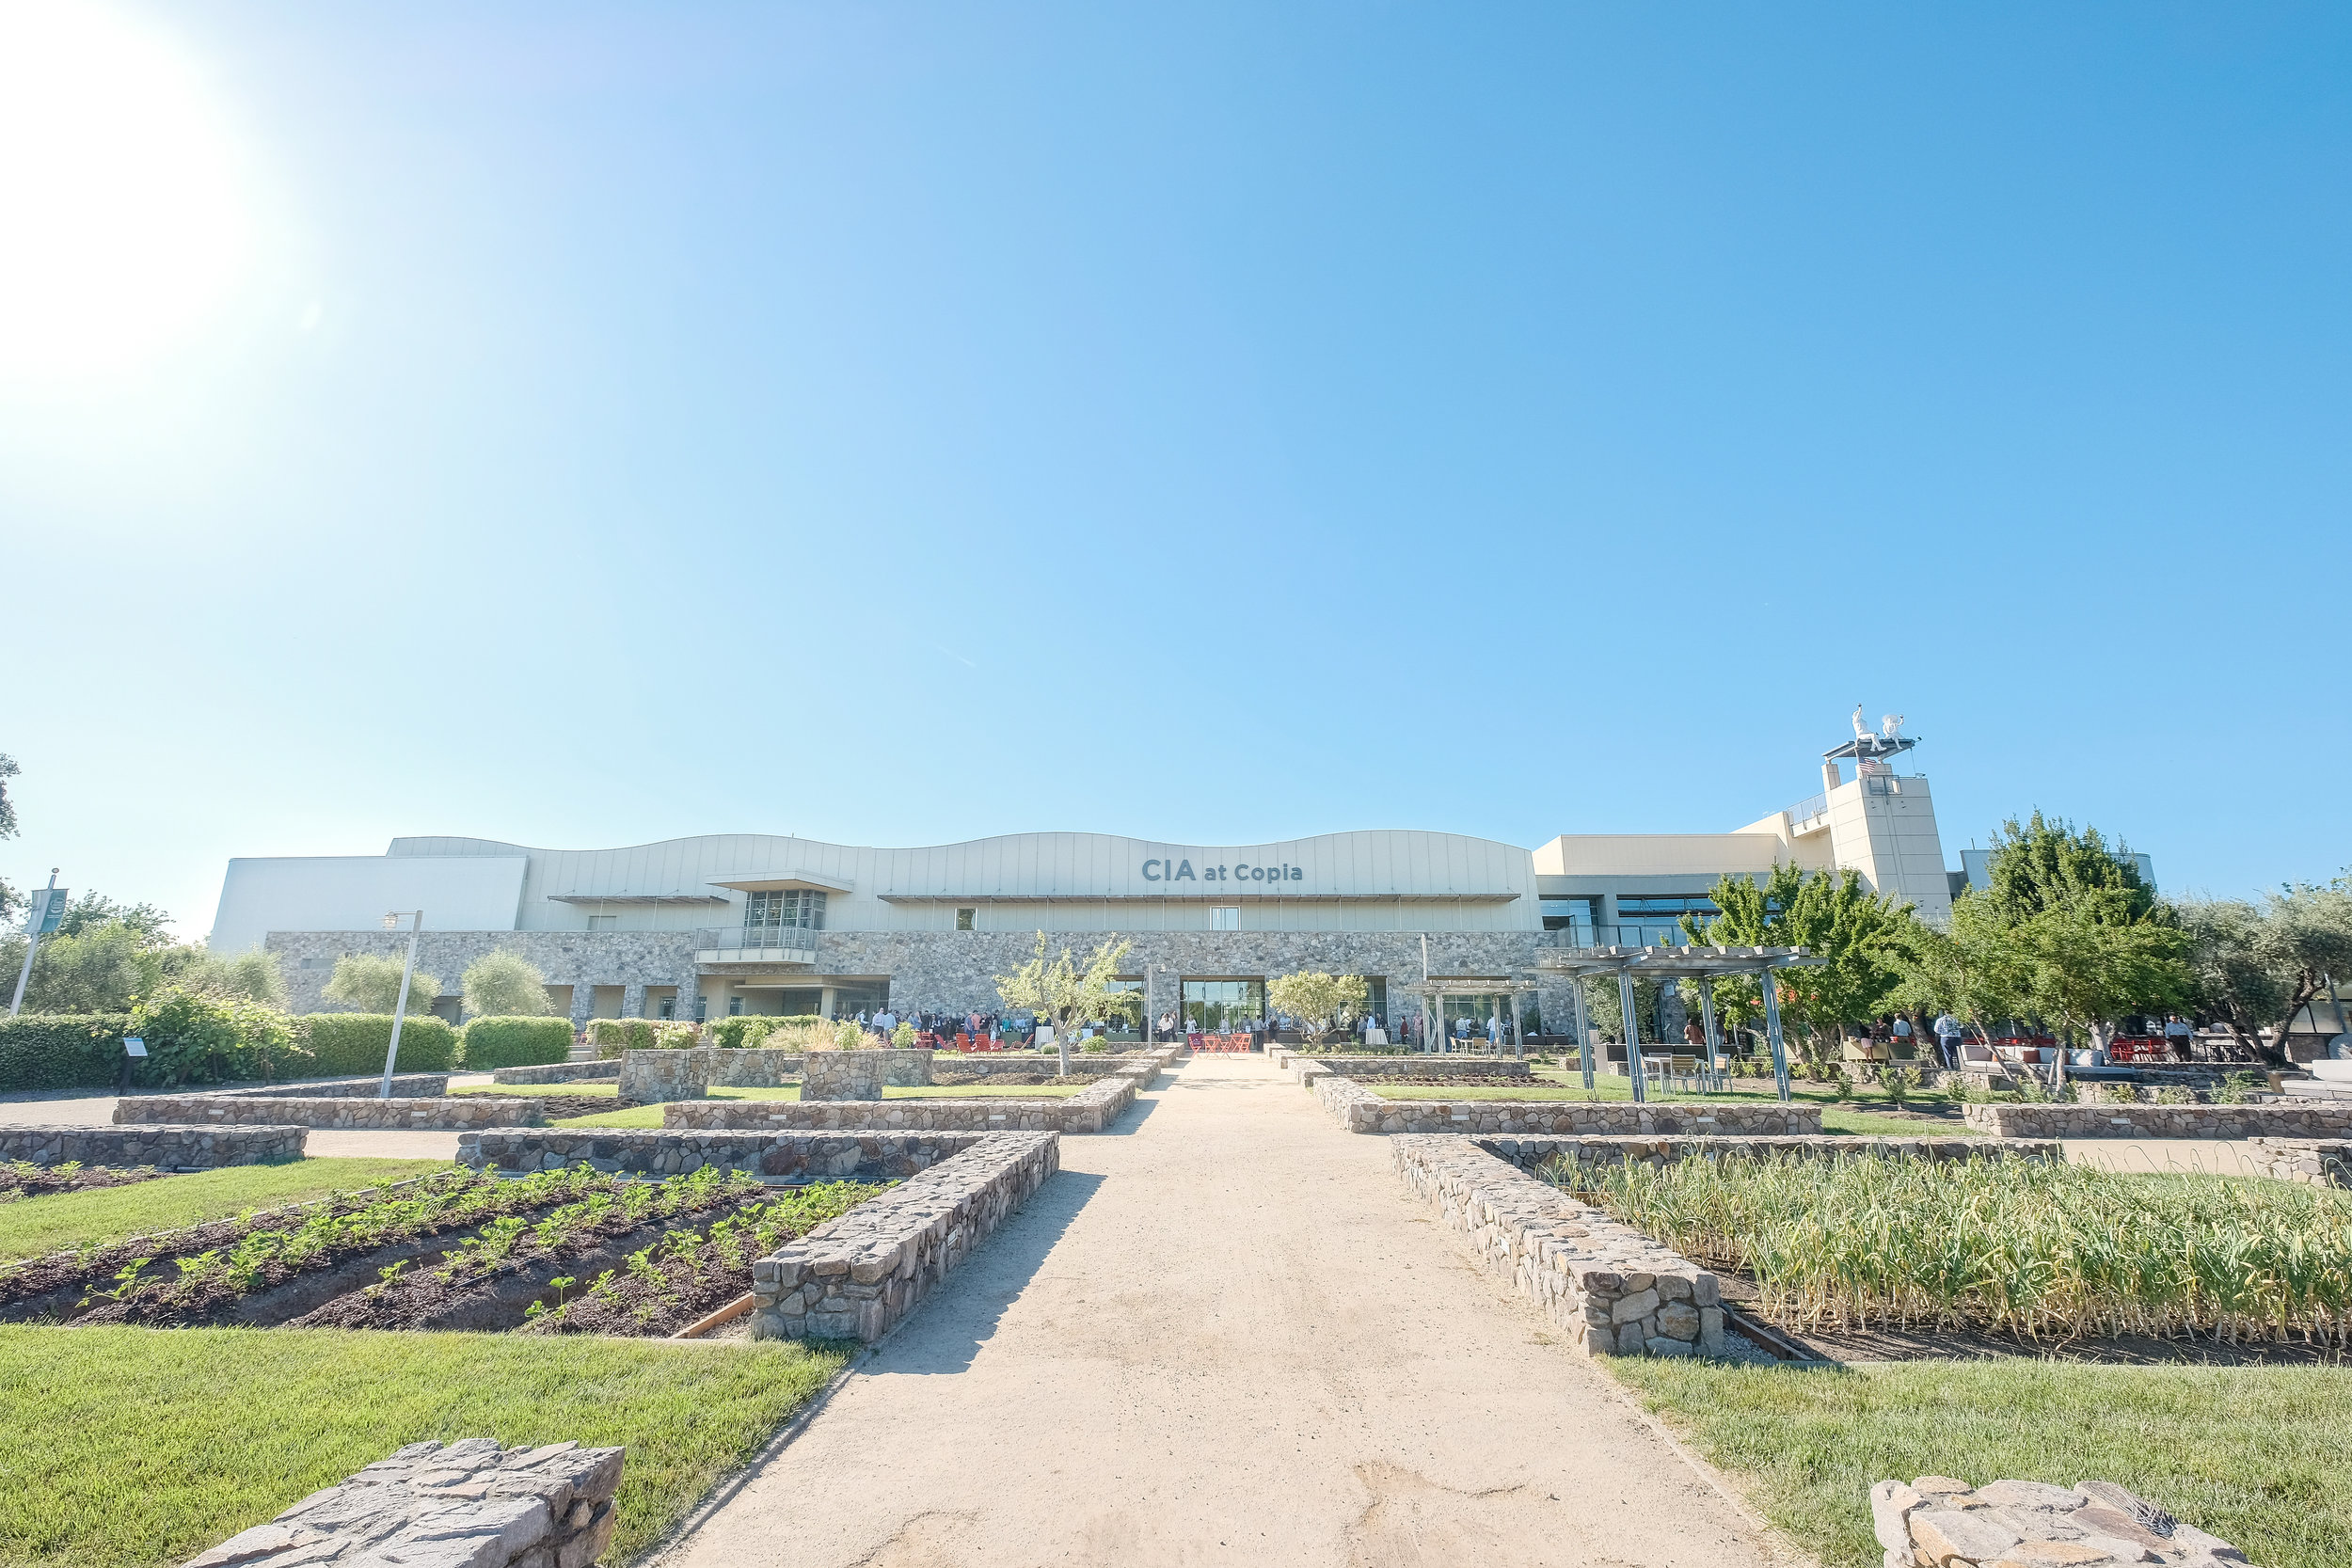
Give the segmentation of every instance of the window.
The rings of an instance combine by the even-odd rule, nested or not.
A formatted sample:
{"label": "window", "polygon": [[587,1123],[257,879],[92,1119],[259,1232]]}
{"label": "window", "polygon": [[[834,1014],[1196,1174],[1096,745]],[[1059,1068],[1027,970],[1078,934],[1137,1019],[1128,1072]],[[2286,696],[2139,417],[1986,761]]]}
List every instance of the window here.
{"label": "window", "polygon": [[592,931],[601,931],[617,929],[617,915],[606,914],[592,914],[587,917],[587,928]]}
{"label": "window", "polygon": [[1211,907],[1211,930],[1239,930],[1239,907]]}
{"label": "window", "polygon": [[788,928],[817,930],[822,929],[826,893],[809,888],[751,892],[746,898],[744,924],[747,928],[780,929]]}
{"label": "window", "polygon": [[977,929],[977,908],[960,907],[955,910],[955,929],[961,931],[972,931]]}
{"label": "window", "polygon": [[1218,980],[1186,979],[1182,980],[1182,1009],[1184,1027],[1191,1032],[1223,1033],[1254,1023],[1265,1015],[1265,984],[1263,978]]}

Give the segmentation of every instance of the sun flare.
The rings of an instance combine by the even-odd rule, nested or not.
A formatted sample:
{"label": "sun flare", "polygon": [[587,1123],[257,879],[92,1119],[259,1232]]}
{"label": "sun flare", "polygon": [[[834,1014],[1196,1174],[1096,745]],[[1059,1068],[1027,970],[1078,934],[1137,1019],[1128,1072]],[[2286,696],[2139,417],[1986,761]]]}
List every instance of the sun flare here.
{"label": "sun flare", "polygon": [[196,66],[166,39],[119,12],[80,0],[0,0],[0,381],[42,383],[133,371],[179,340],[220,305],[245,267],[251,245],[251,214],[235,136]]}

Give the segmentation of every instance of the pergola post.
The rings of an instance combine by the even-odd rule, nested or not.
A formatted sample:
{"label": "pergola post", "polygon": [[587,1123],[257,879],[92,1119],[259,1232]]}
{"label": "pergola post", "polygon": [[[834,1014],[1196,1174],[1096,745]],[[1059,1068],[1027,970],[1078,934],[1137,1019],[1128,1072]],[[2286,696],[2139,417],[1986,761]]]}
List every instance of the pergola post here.
{"label": "pergola post", "polygon": [[1721,1090],[1724,1086],[1721,1074],[1719,1049],[1719,1030],[1711,975],[1701,975],[1698,981],[1708,1070],[1712,1089]]}
{"label": "pergola post", "polygon": [[1646,1102],[1645,1075],[1639,1036],[1634,987],[1629,967],[1620,966],[1617,972],[1629,1071],[1631,1079],[1632,1098],[1637,1102]]}
{"label": "pergola post", "polygon": [[1588,1093],[1596,1088],[1593,1051],[1582,987],[1585,978],[1581,973],[1571,974],[1571,1022],[1574,1029],[1583,1085]]}
{"label": "pergola post", "polygon": [[1774,1067],[1779,1100],[1786,1104],[1790,1099],[1789,1075],[1777,998],[1776,971],[1768,963],[1760,974],[1768,1038]]}

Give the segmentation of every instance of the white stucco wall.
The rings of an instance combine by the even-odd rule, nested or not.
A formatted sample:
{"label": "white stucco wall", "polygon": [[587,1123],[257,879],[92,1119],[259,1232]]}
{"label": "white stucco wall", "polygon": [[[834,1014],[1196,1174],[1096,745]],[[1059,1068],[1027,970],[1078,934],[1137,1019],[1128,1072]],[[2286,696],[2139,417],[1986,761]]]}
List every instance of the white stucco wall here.
{"label": "white stucco wall", "polygon": [[426,930],[514,930],[527,861],[514,853],[497,857],[368,856],[236,858],[230,861],[209,942],[215,951],[234,955],[261,945],[267,931],[379,931],[386,911],[424,910]]}

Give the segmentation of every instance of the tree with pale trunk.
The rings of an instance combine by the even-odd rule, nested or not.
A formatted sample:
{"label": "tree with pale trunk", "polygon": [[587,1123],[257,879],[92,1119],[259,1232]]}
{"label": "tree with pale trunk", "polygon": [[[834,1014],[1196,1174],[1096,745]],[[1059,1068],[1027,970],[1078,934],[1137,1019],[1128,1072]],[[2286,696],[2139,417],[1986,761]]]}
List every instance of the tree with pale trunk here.
{"label": "tree with pale trunk", "polygon": [[[400,996],[405,958],[372,955],[347,955],[339,958],[323,993],[326,998],[361,1013],[391,1015]],[[411,1010],[425,1011],[439,993],[440,980],[420,969],[410,977],[409,999]]]}
{"label": "tree with pale trunk", "polygon": [[1061,1075],[1068,1074],[1071,1040],[1080,1026],[1139,1015],[1143,999],[1136,992],[1117,988],[1120,968],[1130,953],[1132,944],[1114,936],[1105,939],[1081,967],[1066,945],[1057,957],[1049,958],[1047,934],[1038,931],[1034,958],[1010,974],[994,976],[997,992],[1008,1010],[1027,1011],[1054,1026]]}
{"label": "tree with pale trunk", "polygon": [[1267,986],[1268,1004],[1277,1011],[1295,1018],[1311,1044],[1319,1047],[1326,1037],[1359,1014],[1369,996],[1368,982],[1355,974],[1335,975],[1325,972],[1298,972],[1275,978]]}

